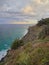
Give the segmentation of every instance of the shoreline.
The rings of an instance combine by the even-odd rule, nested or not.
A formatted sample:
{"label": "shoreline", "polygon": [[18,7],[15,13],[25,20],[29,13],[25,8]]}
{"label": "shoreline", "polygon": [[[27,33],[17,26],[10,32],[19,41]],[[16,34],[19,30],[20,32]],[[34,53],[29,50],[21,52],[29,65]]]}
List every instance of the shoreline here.
{"label": "shoreline", "polygon": [[7,51],[9,50],[1,50],[0,53],[0,62],[2,59],[3,58],[7,55]]}
{"label": "shoreline", "polygon": [[[0,53],[0,60],[1,62],[3,58],[4,59],[7,54],[9,50],[10,49],[5,49],[7,50],[1,50]],[[26,29],[26,31],[24,33],[23,38],[28,32],[28,29]],[[20,38],[21,40],[22,38],[23,37]]]}
{"label": "shoreline", "polygon": [[[0,61],[2,61],[6,56],[8,52],[10,49],[3,50],[0,52],[1,53],[1,52],[4,52],[4,53],[1,55],[1,57],[0,57]],[[23,37],[25,37],[29,30],[29,28],[36,25],[31,25],[27,27],[27,29],[25,31],[23,35],[23,37],[20,37],[20,39],[23,39]],[[5,51],[5,52],[4,51]],[[5,54],[4,54],[5,53]]]}

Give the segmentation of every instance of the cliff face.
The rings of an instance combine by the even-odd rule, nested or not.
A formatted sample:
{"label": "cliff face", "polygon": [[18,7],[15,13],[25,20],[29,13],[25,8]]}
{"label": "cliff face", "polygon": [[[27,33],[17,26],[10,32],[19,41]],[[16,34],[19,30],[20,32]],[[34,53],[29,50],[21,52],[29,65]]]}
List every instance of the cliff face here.
{"label": "cliff face", "polygon": [[[0,61],[0,65],[49,65],[49,18],[44,19],[40,20],[38,24],[34,26],[30,27],[29,26],[28,33],[22,38],[24,45],[19,47],[20,48],[14,49],[9,50],[5,58],[1,60],[3,61],[1,63]],[[42,20],[42,24],[41,22]]]}
{"label": "cliff face", "polygon": [[37,40],[42,38],[43,39],[47,37],[49,37],[49,25],[44,25],[40,26],[36,25],[36,26],[31,27],[28,29],[28,33],[22,38],[24,42],[24,43],[29,42],[34,42],[32,41]]}

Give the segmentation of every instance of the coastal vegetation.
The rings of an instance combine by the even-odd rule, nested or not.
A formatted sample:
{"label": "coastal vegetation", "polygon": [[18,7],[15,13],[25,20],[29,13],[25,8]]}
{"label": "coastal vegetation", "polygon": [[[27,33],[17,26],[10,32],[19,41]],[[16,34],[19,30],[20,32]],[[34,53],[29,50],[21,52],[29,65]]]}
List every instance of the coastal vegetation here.
{"label": "coastal vegetation", "polygon": [[41,26],[44,25],[49,25],[49,18],[45,18],[47,19],[41,19],[38,23],[37,25]]}
{"label": "coastal vegetation", "polygon": [[11,50],[8,51],[6,57],[1,60],[0,65],[49,65],[49,18],[44,19],[40,20],[38,24],[29,28],[28,31],[28,33],[20,40],[18,39],[14,41],[11,47]]}
{"label": "coastal vegetation", "polygon": [[20,40],[18,39],[14,41],[11,47],[11,49],[16,49],[21,46],[23,45],[23,40]]}

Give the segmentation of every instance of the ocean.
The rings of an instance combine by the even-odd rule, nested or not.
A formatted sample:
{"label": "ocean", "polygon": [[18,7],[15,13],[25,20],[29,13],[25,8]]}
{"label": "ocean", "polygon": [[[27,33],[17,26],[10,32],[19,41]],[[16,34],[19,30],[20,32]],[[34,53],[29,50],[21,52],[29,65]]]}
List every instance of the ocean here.
{"label": "ocean", "polygon": [[15,39],[20,39],[26,34],[28,30],[27,30],[30,25],[25,24],[27,25],[23,24],[25,25],[21,24],[23,25],[19,24],[0,24],[0,61],[1,59],[1,58],[5,56],[7,52],[8,48],[9,50],[12,44]]}

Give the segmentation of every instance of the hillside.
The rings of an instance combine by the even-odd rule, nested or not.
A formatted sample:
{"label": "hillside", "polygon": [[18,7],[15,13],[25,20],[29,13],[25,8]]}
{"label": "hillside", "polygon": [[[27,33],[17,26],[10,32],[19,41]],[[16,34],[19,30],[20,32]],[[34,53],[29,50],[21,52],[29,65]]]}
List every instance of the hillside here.
{"label": "hillside", "polygon": [[44,19],[40,20],[38,24],[34,26],[30,27],[29,26],[28,33],[22,38],[24,42],[33,42],[35,40],[39,40],[37,39],[49,37],[49,18]]}
{"label": "hillside", "polygon": [[49,18],[44,19],[40,20],[38,24],[34,26],[30,27],[29,27],[28,32],[21,40],[15,41],[17,40],[14,41],[12,47],[11,46],[11,50],[8,51],[6,57],[1,60],[0,65],[49,65]]}

